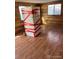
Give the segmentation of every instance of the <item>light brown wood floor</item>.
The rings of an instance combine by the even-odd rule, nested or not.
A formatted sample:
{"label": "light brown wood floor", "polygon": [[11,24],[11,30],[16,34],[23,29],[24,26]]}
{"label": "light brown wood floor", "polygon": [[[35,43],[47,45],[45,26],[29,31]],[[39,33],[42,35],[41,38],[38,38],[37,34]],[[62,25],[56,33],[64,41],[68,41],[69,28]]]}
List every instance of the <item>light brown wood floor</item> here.
{"label": "light brown wood floor", "polygon": [[15,51],[16,54],[15,55],[16,59],[63,59],[63,35],[62,26],[56,25],[43,25],[42,28],[42,32],[40,36],[39,34],[39,36],[34,38],[25,36],[23,34],[16,36],[15,40],[16,44],[15,43],[16,47],[15,46],[16,53]]}

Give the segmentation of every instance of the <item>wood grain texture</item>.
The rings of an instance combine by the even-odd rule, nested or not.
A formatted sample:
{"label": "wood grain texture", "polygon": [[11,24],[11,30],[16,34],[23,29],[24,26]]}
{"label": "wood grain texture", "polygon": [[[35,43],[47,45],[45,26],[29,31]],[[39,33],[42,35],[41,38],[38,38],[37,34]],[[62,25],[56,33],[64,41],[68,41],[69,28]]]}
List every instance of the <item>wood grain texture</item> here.
{"label": "wood grain texture", "polygon": [[[19,6],[32,6],[30,5],[35,6],[39,6],[40,8],[40,5],[38,4],[27,3],[21,2],[15,2],[15,33],[17,36],[17,32],[18,33],[24,29],[23,27],[24,26],[20,24],[24,22],[21,20],[19,9]],[[42,23],[43,22],[39,23],[42,24]]]}
{"label": "wood grain texture", "polygon": [[[61,2],[50,2],[52,3],[42,4],[41,5],[41,18],[43,18],[42,21],[43,19],[46,24],[55,23],[62,23],[63,21],[63,3]],[[62,5],[61,8],[61,15],[48,15],[48,5],[57,4],[60,3]],[[44,24],[44,23],[43,22],[43,24]]]}
{"label": "wood grain texture", "polygon": [[16,36],[15,39],[16,45],[15,43],[16,46],[15,47],[16,53],[15,51],[16,55],[15,53],[16,59],[63,59],[63,32],[62,28],[63,30],[62,25],[58,25],[60,24],[56,25],[44,25],[40,26],[42,27],[42,32],[39,36],[34,38],[25,36],[22,34]]}

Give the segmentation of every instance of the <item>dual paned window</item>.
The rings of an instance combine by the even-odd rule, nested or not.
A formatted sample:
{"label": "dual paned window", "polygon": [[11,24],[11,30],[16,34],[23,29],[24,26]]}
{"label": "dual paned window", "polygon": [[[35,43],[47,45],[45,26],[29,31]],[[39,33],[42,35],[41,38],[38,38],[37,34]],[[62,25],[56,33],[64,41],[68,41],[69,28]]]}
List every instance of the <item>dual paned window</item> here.
{"label": "dual paned window", "polygon": [[61,4],[51,4],[53,5],[48,5],[48,15],[61,15]]}

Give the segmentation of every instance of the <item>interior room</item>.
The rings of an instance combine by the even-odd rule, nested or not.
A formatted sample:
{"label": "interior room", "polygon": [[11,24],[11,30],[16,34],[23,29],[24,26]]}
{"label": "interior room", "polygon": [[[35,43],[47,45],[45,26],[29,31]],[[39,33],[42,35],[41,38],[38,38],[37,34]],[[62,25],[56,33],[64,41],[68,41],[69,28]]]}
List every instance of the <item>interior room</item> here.
{"label": "interior room", "polygon": [[63,59],[63,0],[15,0],[15,59]]}

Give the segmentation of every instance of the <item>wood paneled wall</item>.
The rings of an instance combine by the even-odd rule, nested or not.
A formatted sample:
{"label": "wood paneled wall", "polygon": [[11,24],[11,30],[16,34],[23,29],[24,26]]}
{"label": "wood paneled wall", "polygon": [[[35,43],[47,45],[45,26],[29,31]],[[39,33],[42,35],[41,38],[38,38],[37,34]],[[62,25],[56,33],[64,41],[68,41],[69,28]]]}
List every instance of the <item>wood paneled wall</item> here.
{"label": "wood paneled wall", "polygon": [[[41,7],[42,19],[44,24],[57,23],[63,23],[63,3],[61,2],[50,2],[52,3],[42,4]],[[58,4],[56,3],[61,3],[62,5],[61,15],[58,16],[54,15],[55,16],[51,15],[53,16],[48,15],[48,5],[53,4]]]}
{"label": "wood paneled wall", "polygon": [[[27,6],[28,4],[28,6],[32,4],[21,2],[15,2],[15,34],[19,33],[20,32],[24,32],[24,30],[23,21],[21,21],[19,9],[19,6]],[[34,5],[34,4],[33,3],[33,5]]]}
{"label": "wood paneled wall", "polygon": [[21,5],[26,5],[23,3],[15,2],[15,34],[19,33],[19,32],[23,31],[24,28],[23,27],[22,22],[20,18],[19,7]]}
{"label": "wood paneled wall", "polygon": [[[23,30],[24,28],[22,24],[22,20],[21,22],[20,17],[19,8],[17,7],[22,6],[35,5],[42,7],[41,8],[41,19],[39,20],[42,20],[43,25],[44,24],[57,23],[61,24],[60,23],[62,24],[63,22],[63,3],[61,2],[54,2],[42,4],[35,4],[29,3],[19,2],[15,2],[15,34],[19,32],[25,31]],[[62,5],[62,14],[59,16],[49,16],[48,13],[48,5],[51,4],[56,4],[57,3],[61,3]]]}
{"label": "wood paneled wall", "polygon": [[24,27],[22,23],[24,22],[22,21],[21,21],[19,9],[19,6],[30,6],[31,5],[36,6],[40,6],[40,4],[29,3],[19,2],[15,2],[15,34],[19,33],[20,32],[24,32]]}

